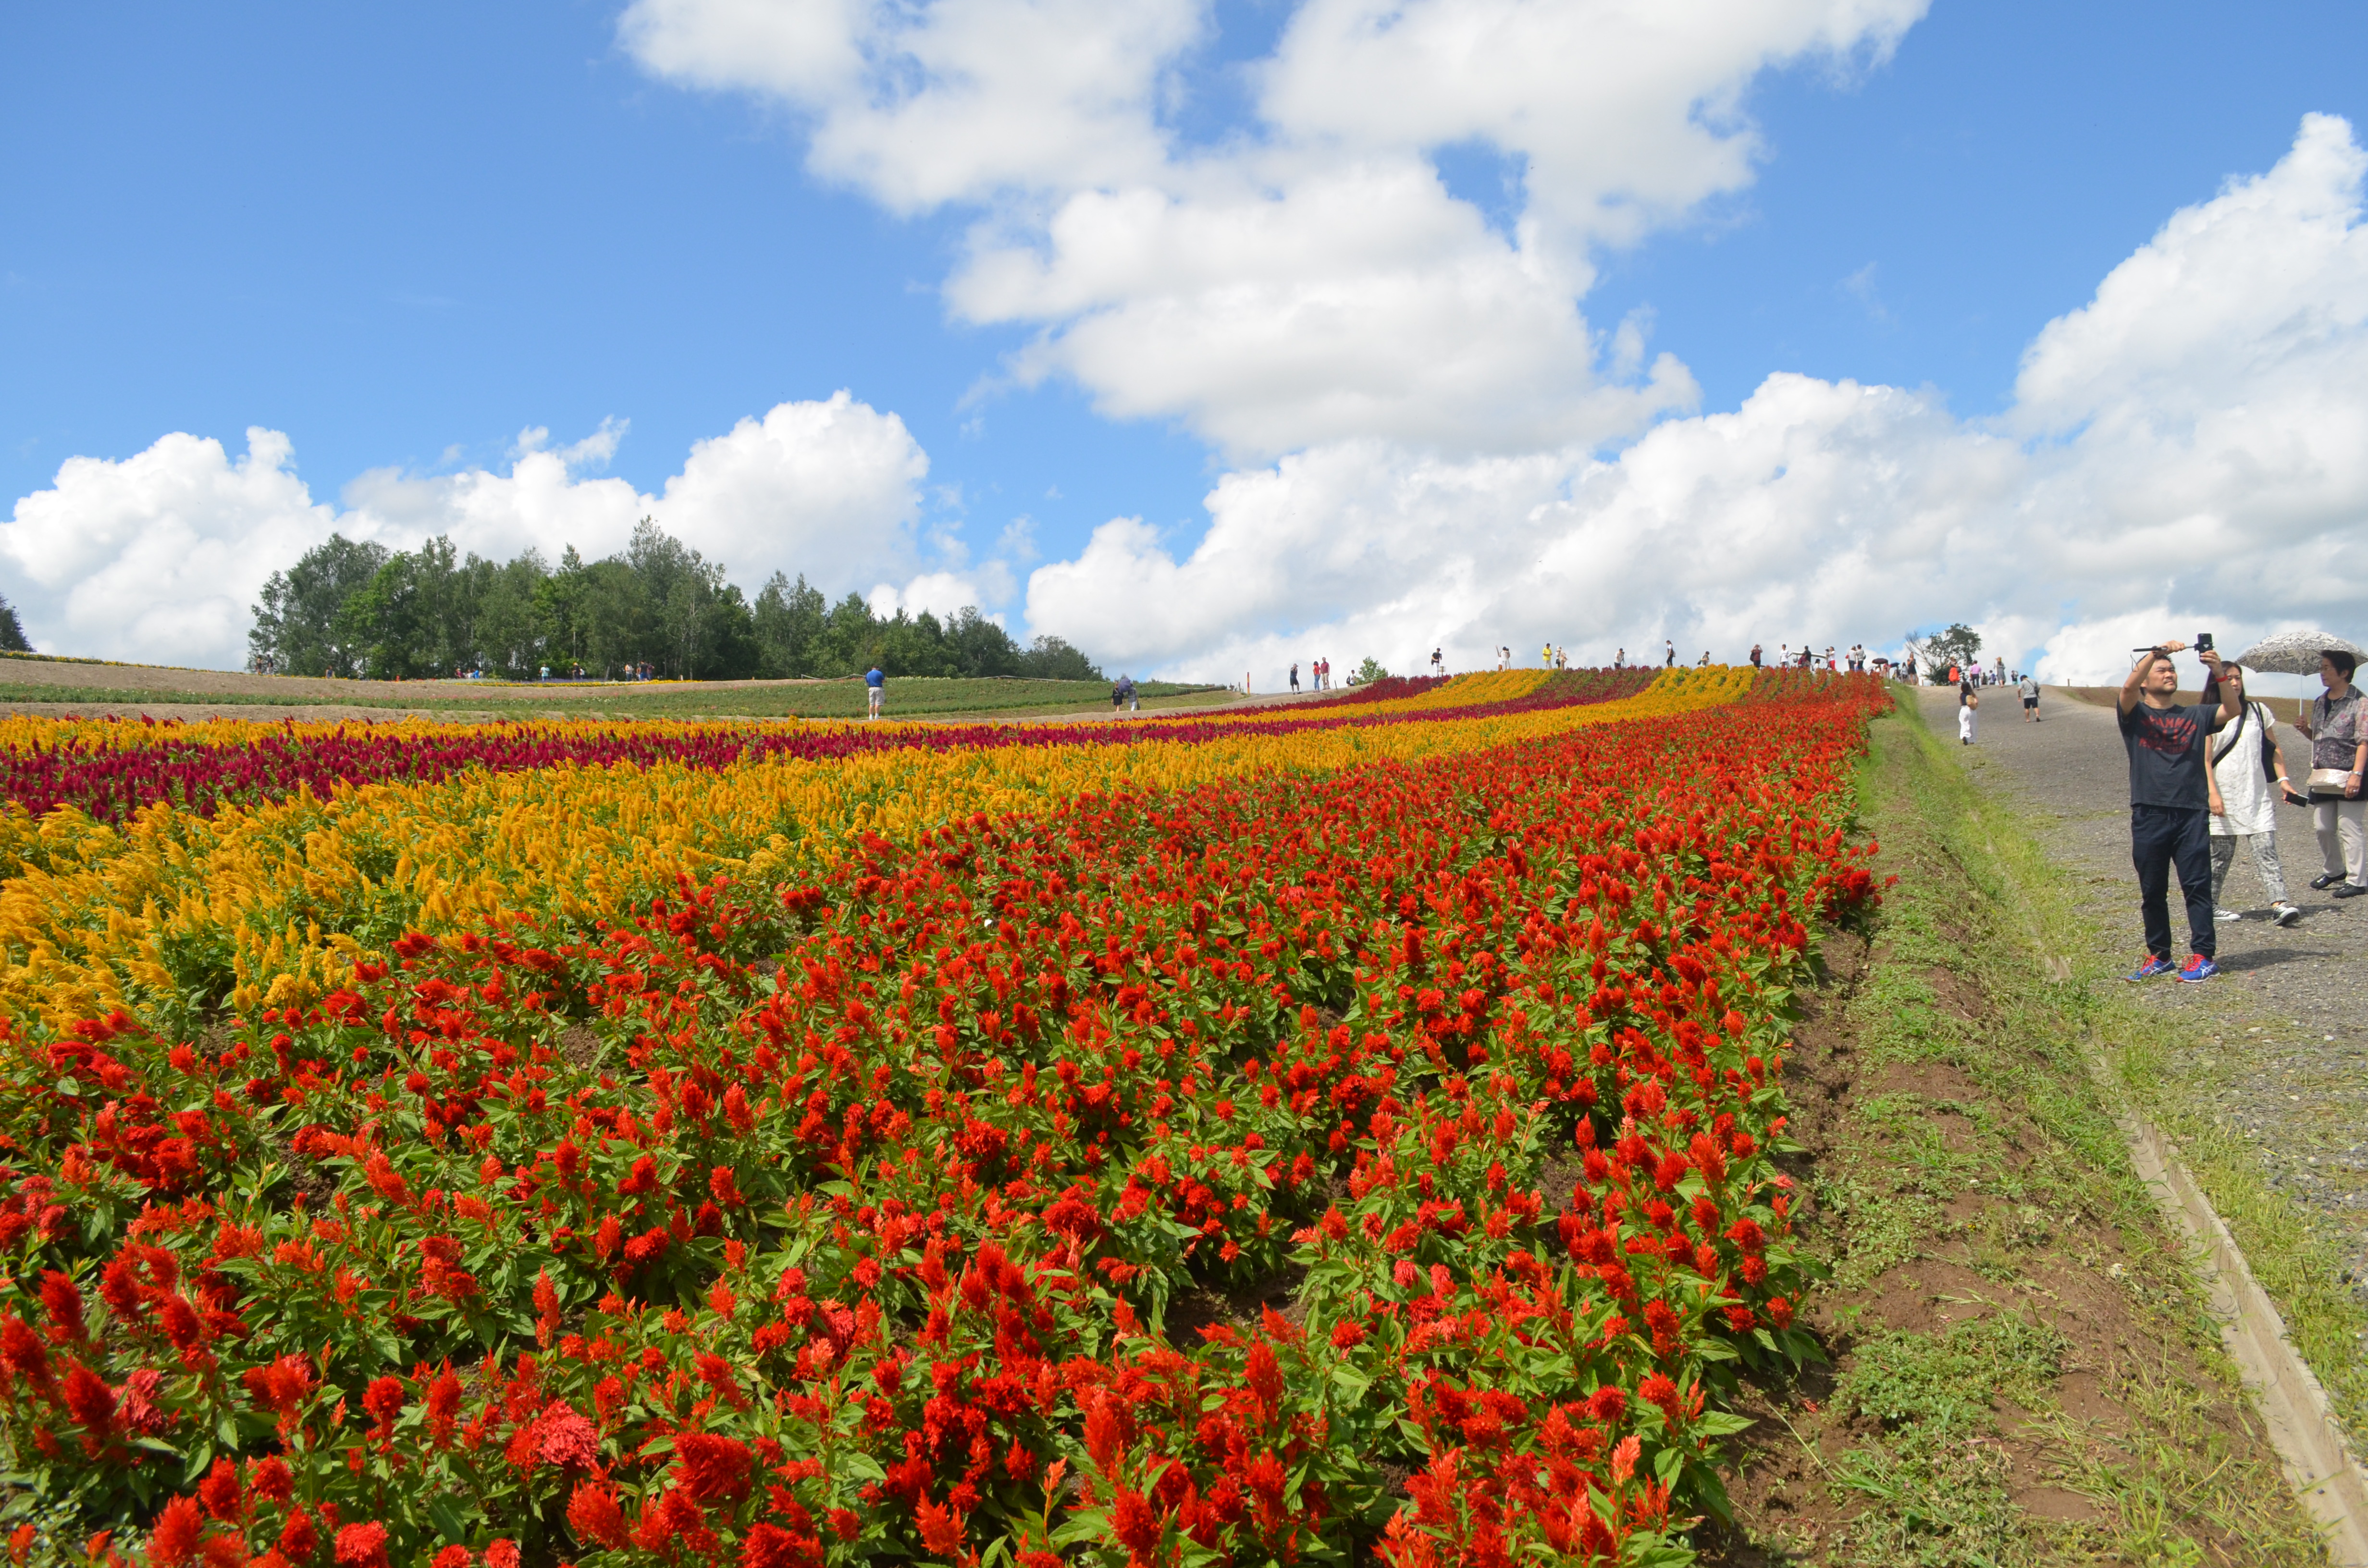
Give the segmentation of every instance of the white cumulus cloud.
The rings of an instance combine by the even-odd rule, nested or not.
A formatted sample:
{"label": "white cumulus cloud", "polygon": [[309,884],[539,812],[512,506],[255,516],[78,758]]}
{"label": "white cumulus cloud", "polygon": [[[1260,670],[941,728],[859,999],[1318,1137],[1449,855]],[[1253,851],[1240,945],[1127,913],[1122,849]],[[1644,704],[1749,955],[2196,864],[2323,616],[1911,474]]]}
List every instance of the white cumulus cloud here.
{"label": "white cumulus cloud", "polygon": [[233,460],[217,440],[176,433],[122,460],[76,456],[63,464],[51,487],[20,499],[0,531],[0,558],[23,585],[16,599],[36,647],[92,656],[226,668],[244,662],[250,610],[268,575],[336,532],[400,549],[445,534],[461,550],[502,560],[531,548],[553,561],[571,543],[589,560],[620,550],[644,515],[723,565],[751,593],[773,571],[801,574],[831,594],[912,577],[914,586],[891,591],[933,608],[960,586],[1012,589],[999,561],[956,578],[941,568],[950,554],[967,566],[956,539],[922,537],[920,492],[928,457],[896,415],[875,410],[842,391],[827,400],[785,403],[697,445],[655,496],[598,472],[624,434],[620,423],[556,449],[541,429],[523,433],[506,469],[475,468],[439,476],[372,470],[347,484],[337,506],[315,502],[294,469],[291,444],[282,433],[251,428],[245,453]]}
{"label": "white cumulus cloud", "polygon": [[[1647,0],[1315,0],[1294,11],[1271,55],[1235,72],[1254,96],[1250,114],[1215,138],[1186,139],[1176,127],[1205,82],[1209,13],[1186,0],[634,0],[620,23],[622,43],[654,74],[692,87],[742,92],[791,112],[808,131],[808,166],[903,212],[961,205],[979,215],[945,294],[958,319],[1038,329],[1008,370],[1023,385],[1057,374],[1081,385],[1109,416],[1177,419],[1236,460],[1268,459],[1318,442],[1371,435],[1448,451],[1507,451],[1625,438],[1697,394],[1676,360],[1609,361],[1577,302],[1593,279],[1590,246],[1631,241],[1749,181],[1761,144],[1740,103],[1750,82],[1771,66],[1878,57],[1922,14],[1928,0],[1728,0],[1679,7]],[[1520,212],[1503,230],[1444,185],[1435,163],[1441,147],[1476,142],[1521,168]]]}
{"label": "white cumulus cloud", "polygon": [[1610,459],[1577,443],[1497,457],[1441,456],[1401,441],[1331,441],[1221,479],[1208,499],[1211,525],[1188,551],[1133,517],[1105,523],[1076,559],[1041,566],[1029,579],[1029,614],[1120,662],[1224,679],[1321,654],[1416,669],[1440,645],[1458,668],[1554,641],[1590,662],[1677,643],[1682,657],[1739,658],[1753,642],[1893,647],[1910,626],[1966,619],[2014,664],[2033,650],[2050,679],[2118,679],[2133,642],[2214,629],[2232,653],[2260,633],[2302,623],[2368,632],[2368,230],[2360,216],[2367,161],[2343,120],[2313,115],[2278,165],[2185,210],[2031,345],[2014,407],[1997,421],[1959,421],[1923,393],[1777,373],[1734,412],[1666,420]]}

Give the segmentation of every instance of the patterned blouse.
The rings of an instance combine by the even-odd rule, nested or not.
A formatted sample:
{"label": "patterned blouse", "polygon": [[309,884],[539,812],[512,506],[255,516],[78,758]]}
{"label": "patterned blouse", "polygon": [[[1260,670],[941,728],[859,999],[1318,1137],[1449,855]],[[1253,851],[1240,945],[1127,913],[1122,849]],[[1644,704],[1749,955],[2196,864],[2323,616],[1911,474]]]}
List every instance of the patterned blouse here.
{"label": "patterned blouse", "polygon": [[2323,694],[2314,701],[2311,716],[2314,736],[2312,768],[2347,773],[2353,768],[2360,743],[2368,740],[2368,700],[2355,686],[2340,699],[2332,701]]}

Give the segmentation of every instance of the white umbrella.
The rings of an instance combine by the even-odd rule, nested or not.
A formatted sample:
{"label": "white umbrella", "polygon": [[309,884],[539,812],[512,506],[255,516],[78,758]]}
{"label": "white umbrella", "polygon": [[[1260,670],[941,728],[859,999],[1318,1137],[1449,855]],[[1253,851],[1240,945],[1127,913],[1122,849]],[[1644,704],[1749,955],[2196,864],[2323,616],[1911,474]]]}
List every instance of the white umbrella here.
{"label": "white umbrella", "polygon": [[2289,673],[2301,677],[2297,687],[2296,701],[2307,700],[2304,687],[2309,676],[2318,674],[2321,653],[2328,651],[2348,652],[2356,658],[2368,659],[2368,653],[2350,641],[2317,630],[2279,633],[2259,642],[2233,662],[2260,673]]}
{"label": "white umbrella", "polygon": [[2255,671],[2308,676],[2318,673],[2321,653],[2331,650],[2348,653],[2359,659],[2368,659],[2368,653],[2348,640],[2321,631],[2306,631],[2280,633],[2265,639],[2232,661]]}

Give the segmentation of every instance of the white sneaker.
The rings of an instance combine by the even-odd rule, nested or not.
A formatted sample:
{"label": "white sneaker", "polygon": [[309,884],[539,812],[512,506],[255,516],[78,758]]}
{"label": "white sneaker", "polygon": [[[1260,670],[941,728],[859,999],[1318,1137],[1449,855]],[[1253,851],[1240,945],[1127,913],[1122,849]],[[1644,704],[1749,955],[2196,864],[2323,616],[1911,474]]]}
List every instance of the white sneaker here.
{"label": "white sneaker", "polygon": [[2226,908],[2215,908],[2214,916],[2216,922],[2230,922],[2242,920],[2243,916],[2240,912]]}
{"label": "white sneaker", "polygon": [[2302,916],[2302,911],[2296,906],[2289,903],[2282,903],[2272,906],[2274,923],[2283,927],[2289,927],[2298,923]]}

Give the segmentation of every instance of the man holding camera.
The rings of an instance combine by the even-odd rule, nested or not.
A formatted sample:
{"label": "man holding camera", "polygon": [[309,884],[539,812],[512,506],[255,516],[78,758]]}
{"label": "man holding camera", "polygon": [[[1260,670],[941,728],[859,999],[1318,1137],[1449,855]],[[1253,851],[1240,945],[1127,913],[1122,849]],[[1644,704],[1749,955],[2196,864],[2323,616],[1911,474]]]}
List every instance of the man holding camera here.
{"label": "man holding camera", "polygon": [[[2218,703],[2176,704],[2177,676],[2171,656],[2187,645],[2173,640],[2142,651],[2117,698],[2119,725],[2129,756],[2133,858],[2138,877],[2148,957],[2127,979],[2135,982],[2175,972],[2182,982],[2199,983],[2217,974],[2209,822],[2208,749],[2210,735],[2235,719],[2244,703],[2241,667],[2220,661],[2207,634],[2198,638],[2198,653],[2218,689]],[[2175,864],[2187,912],[2192,954],[2183,968],[2171,961],[2171,928],[2167,899],[2169,872]]]}

